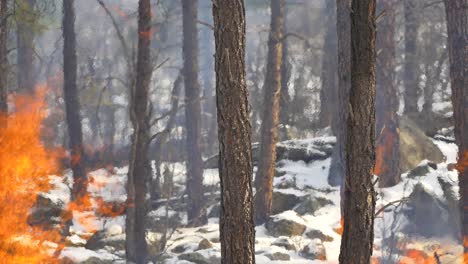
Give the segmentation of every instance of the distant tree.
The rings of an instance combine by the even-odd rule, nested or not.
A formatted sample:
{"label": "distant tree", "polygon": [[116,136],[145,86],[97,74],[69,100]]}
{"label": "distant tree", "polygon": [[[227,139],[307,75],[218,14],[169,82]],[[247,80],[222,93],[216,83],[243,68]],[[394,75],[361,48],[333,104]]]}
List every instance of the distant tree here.
{"label": "distant tree", "polygon": [[220,154],[219,171],[221,186],[220,237],[221,247],[221,262],[232,264],[255,264],[255,234],[253,216],[252,176],[253,172],[251,141],[251,127],[249,113],[248,91],[246,86],[245,61],[246,29],[244,0],[213,0],[214,34],[216,47],[215,60],[218,131]]}
{"label": "distant tree", "polygon": [[395,19],[394,8],[396,4],[394,0],[378,0],[379,11],[385,11],[385,14],[379,22],[377,26],[378,30],[376,41],[376,45],[378,50],[376,80],[377,78],[376,99],[376,165],[374,173],[379,176],[379,187],[385,187],[394,186],[400,182],[400,168],[399,164],[400,156],[399,141],[398,104],[399,100],[395,80],[395,68],[396,64],[395,53]]}
{"label": "distant tree", "polygon": [[36,80],[34,65],[35,58],[34,49],[35,29],[38,18],[35,9],[37,0],[15,0],[17,32],[16,31],[17,43],[17,79],[18,89],[21,91],[32,91],[35,87],[35,78]]}
{"label": "distant tree", "polygon": [[344,229],[341,242],[341,249],[339,259],[340,263],[352,263],[369,264],[373,248],[374,224],[375,195],[373,184],[373,173],[375,149],[374,145],[375,137],[375,38],[376,31],[375,26],[375,0],[352,0],[351,7],[351,85],[349,100],[349,109],[347,121],[346,158],[346,180],[344,186],[345,197],[344,206]]}
{"label": "distant tree", "polygon": [[[282,55],[281,76],[280,106],[280,124],[284,125],[290,125],[290,105],[292,100],[289,91],[289,85],[291,77],[292,70],[292,66],[289,60],[290,60],[289,55],[289,51],[288,38],[284,38],[283,41]],[[284,35],[288,34],[287,33],[287,19],[288,9],[285,5],[284,12],[283,27]]]}
{"label": "distant tree", "polygon": [[198,5],[198,0],[181,0],[183,13],[183,48],[184,68],[183,68],[185,92],[185,113],[187,137],[186,143],[187,159],[187,172],[186,189],[188,196],[188,206],[187,211],[188,221],[190,225],[195,226],[206,224],[207,220],[204,202],[203,179],[203,166],[201,142],[201,107],[200,98],[201,92],[198,77],[199,66],[198,65],[198,31],[197,27]]}
{"label": "distant tree", "polygon": [[276,144],[278,140],[278,130],[280,106],[281,79],[283,47],[282,43],[284,26],[284,16],[285,0],[271,0],[271,26],[268,44],[268,59],[266,67],[266,73],[264,85],[264,97],[260,141],[260,146],[259,163],[255,181],[256,192],[255,197],[255,216],[256,224],[263,224],[268,218],[271,211],[273,188],[273,180],[275,171],[276,153]]}
{"label": "distant tree", "polygon": [[404,95],[404,113],[417,113],[418,111],[419,88],[418,67],[418,57],[417,55],[418,51],[417,46],[419,23],[418,12],[420,12],[418,5],[418,0],[404,0],[404,29],[405,27],[404,36],[404,44],[405,42],[404,56],[403,77],[405,90]]}
{"label": "distant tree", "polygon": [[8,40],[8,0],[0,0],[0,63],[0,128],[5,128],[7,124],[7,120],[6,116],[8,112],[7,96],[8,94],[8,71],[9,67],[8,58],[8,48],[7,44]]}
{"label": "distant tree", "polygon": [[453,113],[455,124],[455,138],[458,149],[458,164],[457,168],[459,175],[460,207],[462,219],[462,239],[464,247],[464,263],[468,262],[468,161],[468,34],[468,20],[467,15],[468,7],[465,0],[444,0],[447,21],[448,45],[450,68],[450,80],[452,92]]}
{"label": "distant tree", "polygon": [[64,99],[65,103],[66,121],[68,130],[69,142],[69,147],[71,158],[71,167],[74,180],[72,194],[72,199],[78,199],[84,196],[87,191],[87,178],[85,170],[85,160],[83,146],[83,140],[82,127],[80,113],[80,105],[78,97],[77,82],[77,63],[76,46],[75,23],[75,19],[74,0],[63,0],[63,22],[62,26],[63,34],[63,40],[64,44],[63,49]]}
{"label": "distant tree", "polygon": [[147,210],[146,202],[147,186],[147,181],[150,176],[150,165],[148,155],[148,149],[150,141],[150,135],[148,118],[149,112],[149,91],[151,78],[153,69],[152,68],[150,47],[151,41],[151,23],[152,17],[151,4],[151,0],[139,0],[138,11],[138,41],[137,60],[135,76],[135,85],[132,89],[130,112],[130,116],[133,127],[132,146],[129,163],[127,186],[126,234],[126,254],[127,260],[140,264],[146,263],[148,255],[148,251],[146,239],[146,224],[145,222]]}

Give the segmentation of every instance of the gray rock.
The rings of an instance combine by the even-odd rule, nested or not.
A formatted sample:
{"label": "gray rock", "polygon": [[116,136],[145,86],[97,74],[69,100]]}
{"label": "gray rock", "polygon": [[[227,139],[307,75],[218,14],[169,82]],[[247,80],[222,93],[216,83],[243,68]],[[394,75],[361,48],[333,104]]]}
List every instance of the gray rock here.
{"label": "gray rock", "polygon": [[85,261],[79,263],[84,264],[111,264],[115,262],[112,260],[106,260],[100,259],[96,257],[93,257],[89,258]]}
{"label": "gray rock", "polygon": [[297,249],[296,247],[290,238],[286,237],[279,237],[279,238],[275,240],[272,244],[272,245],[285,248],[286,249],[290,251],[297,251]]}
{"label": "gray rock", "polygon": [[324,246],[320,240],[316,239],[315,239],[301,250],[300,254],[304,257],[311,260],[323,260],[323,261],[327,260],[326,251]]}
{"label": "gray rock", "polygon": [[311,230],[305,233],[306,236],[311,239],[318,239],[323,242],[329,242],[333,241],[333,238],[330,236],[324,234],[319,230]]}
{"label": "gray rock", "polygon": [[294,236],[298,236],[302,235],[306,228],[303,224],[298,223],[291,220],[281,219],[275,219],[274,217],[270,217],[266,224],[266,228],[272,236],[278,237],[283,236],[291,237]]}
{"label": "gray rock", "polygon": [[266,254],[265,256],[269,258],[270,260],[279,261],[289,261],[290,259],[290,255],[284,253],[276,252],[272,254]]}
{"label": "gray rock", "polygon": [[288,194],[280,192],[273,192],[272,201],[272,206],[271,210],[273,215],[276,214],[293,209],[302,199],[299,197],[293,194]]}
{"label": "gray rock", "polygon": [[192,262],[196,264],[212,264],[211,260],[206,258],[201,254],[197,252],[189,252],[191,253],[186,253],[179,255],[179,259],[188,261]]}
{"label": "gray rock", "polygon": [[332,201],[328,199],[320,197],[310,197],[305,200],[295,207],[294,211],[298,213],[299,215],[312,214],[312,215],[318,210],[328,205],[333,205]]}
{"label": "gray rock", "polygon": [[178,245],[171,250],[172,254],[173,253],[179,254],[185,252],[187,250],[187,246],[182,244],[183,245]]}
{"label": "gray rock", "polygon": [[206,249],[213,248],[213,245],[209,240],[205,239],[204,239],[199,242],[198,249],[196,250],[202,250]]}
{"label": "gray rock", "polygon": [[413,169],[408,173],[408,177],[410,178],[413,178],[427,175],[432,169],[437,169],[437,164],[430,162],[429,162],[425,164],[419,165]]}

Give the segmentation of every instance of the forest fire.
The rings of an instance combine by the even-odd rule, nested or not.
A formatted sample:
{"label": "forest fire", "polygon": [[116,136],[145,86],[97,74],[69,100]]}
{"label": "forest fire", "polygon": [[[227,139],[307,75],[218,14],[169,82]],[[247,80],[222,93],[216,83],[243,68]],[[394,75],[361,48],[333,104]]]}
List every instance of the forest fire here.
{"label": "forest fire", "polygon": [[27,224],[27,217],[36,201],[37,193],[46,192],[50,189],[48,176],[58,171],[56,152],[45,149],[40,139],[41,123],[44,117],[44,99],[45,88],[40,88],[35,96],[18,96],[15,100],[15,113],[7,117],[7,127],[0,131],[0,143],[2,147],[0,153],[0,207],[0,257],[4,263],[54,263],[51,253],[55,250],[53,244],[47,242],[57,242],[59,238],[59,233],[55,231],[45,231],[38,227],[32,227]]}

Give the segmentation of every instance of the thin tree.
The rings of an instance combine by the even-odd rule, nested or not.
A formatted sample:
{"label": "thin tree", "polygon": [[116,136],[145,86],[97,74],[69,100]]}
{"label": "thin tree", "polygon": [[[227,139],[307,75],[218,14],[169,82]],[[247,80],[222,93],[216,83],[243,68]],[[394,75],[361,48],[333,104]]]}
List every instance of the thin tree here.
{"label": "thin tree", "polygon": [[385,14],[379,22],[377,26],[378,30],[376,45],[379,52],[377,58],[377,69],[376,76],[377,80],[376,103],[376,164],[374,173],[379,176],[379,187],[385,187],[394,186],[400,182],[400,170],[399,161],[400,157],[399,142],[399,132],[398,134],[399,123],[397,111],[399,99],[395,82],[395,17],[394,12],[395,0],[379,0],[378,6],[381,11],[385,11]]}
{"label": "thin tree", "polygon": [[8,35],[8,0],[0,0],[0,63],[0,129],[7,127],[8,102],[7,103],[8,87],[8,67],[9,69],[8,60],[8,51],[7,47]]}
{"label": "thin tree", "polygon": [[150,135],[148,117],[149,113],[149,90],[152,73],[150,45],[151,43],[151,23],[152,17],[150,0],[139,0],[138,11],[138,41],[137,62],[135,76],[135,87],[132,87],[131,103],[130,108],[130,116],[133,127],[132,146],[129,162],[129,166],[127,186],[126,236],[126,254],[127,260],[141,264],[146,263],[148,252],[146,239],[145,222],[147,210],[146,208],[147,180],[150,175],[150,167],[148,155],[148,148],[150,141]]}
{"label": "thin tree", "polygon": [[374,145],[375,137],[375,20],[375,0],[351,0],[351,85],[347,123],[346,158],[346,171],[344,211],[344,231],[342,237],[340,254],[339,259],[340,263],[353,263],[368,264],[372,255],[375,201],[375,195],[372,178],[373,173],[375,149]]}
{"label": "thin tree", "polygon": [[283,48],[284,13],[285,5],[285,0],[271,0],[271,25],[268,44],[268,55],[265,80],[264,91],[263,112],[262,116],[259,163],[255,181],[256,192],[255,197],[255,218],[256,224],[263,224],[268,218],[271,211],[273,187],[273,180],[275,171],[276,153],[276,144],[278,140],[278,129],[280,106],[281,79]]}
{"label": "thin tree", "polygon": [[467,16],[468,6],[465,0],[444,0],[447,21],[448,43],[450,70],[450,78],[455,126],[455,138],[458,149],[458,164],[457,169],[459,172],[459,182],[460,206],[462,221],[462,239],[464,242],[464,263],[468,263],[468,167],[468,33],[468,20]]}
{"label": "thin tree", "polygon": [[83,147],[83,139],[79,100],[77,86],[77,63],[76,46],[75,19],[74,0],[63,0],[63,22],[62,26],[64,43],[63,50],[64,96],[66,117],[69,140],[69,149],[71,157],[71,166],[74,182],[72,192],[72,198],[76,200],[84,196],[87,191],[87,179],[84,162],[85,162]]}
{"label": "thin tree", "polygon": [[16,19],[17,29],[16,35],[17,47],[17,79],[18,89],[21,91],[32,91],[35,87],[35,74],[34,63],[35,59],[34,50],[34,43],[35,33],[34,26],[36,26],[37,16],[35,9],[36,5],[36,0],[24,0],[20,1],[15,1],[17,17]]}
{"label": "thin tree", "polygon": [[405,18],[404,27],[405,28],[404,37],[405,48],[404,50],[405,58],[404,56],[403,77],[405,89],[404,96],[404,113],[418,113],[419,84],[418,71],[417,41],[419,24],[418,15],[419,10],[418,9],[417,0],[404,0],[404,20]]}
{"label": "thin tree", "polygon": [[221,247],[221,262],[232,264],[255,264],[255,234],[253,216],[252,178],[253,170],[251,139],[251,127],[249,113],[248,91],[246,85],[245,60],[246,31],[245,12],[244,0],[213,0],[213,9],[215,45],[216,94],[217,100],[218,133],[220,153],[219,171],[221,186],[220,237]]}
{"label": "thin tree", "polygon": [[185,92],[185,112],[186,132],[187,172],[186,189],[188,196],[188,203],[187,214],[189,224],[193,226],[199,226],[207,223],[206,211],[204,207],[203,172],[203,166],[201,142],[201,122],[200,85],[198,79],[198,33],[197,28],[198,4],[198,0],[181,0],[183,13],[183,51],[184,65],[183,69]]}

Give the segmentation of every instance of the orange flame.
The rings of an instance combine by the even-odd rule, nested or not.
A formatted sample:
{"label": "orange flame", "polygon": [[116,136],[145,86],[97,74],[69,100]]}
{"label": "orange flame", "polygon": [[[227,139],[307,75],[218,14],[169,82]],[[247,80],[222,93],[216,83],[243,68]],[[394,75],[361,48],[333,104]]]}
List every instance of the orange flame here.
{"label": "orange flame", "polygon": [[400,264],[437,264],[436,260],[433,256],[429,256],[424,252],[420,250],[414,249],[408,249],[406,252],[406,256],[402,257],[402,258],[399,263]]}
{"label": "orange flame", "polygon": [[55,151],[46,150],[41,141],[41,123],[44,118],[44,101],[45,89],[41,88],[36,92],[36,96],[18,96],[15,100],[15,113],[10,115],[0,113],[9,122],[5,129],[0,130],[0,244],[0,258],[3,263],[27,264],[34,263],[58,263],[52,254],[59,247],[53,243],[59,241],[60,237],[59,233],[54,231],[45,231],[38,227],[32,227],[28,225],[27,220],[30,210],[35,206],[38,192],[47,192],[50,188],[48,175],[58,172],[58,165]]}
{"label": "orange flame", "polygon": [[381,132],[377,141],[376,152],[376,158],[374,170],[374,175],[380,175],[385,173],[390,170],[390,169],[385,161],[388,157],[392,157],[392,151],[393,151],[396,138],[395,134],[385,127],[384,127]]}

